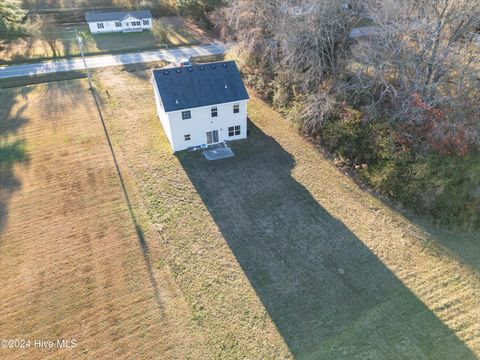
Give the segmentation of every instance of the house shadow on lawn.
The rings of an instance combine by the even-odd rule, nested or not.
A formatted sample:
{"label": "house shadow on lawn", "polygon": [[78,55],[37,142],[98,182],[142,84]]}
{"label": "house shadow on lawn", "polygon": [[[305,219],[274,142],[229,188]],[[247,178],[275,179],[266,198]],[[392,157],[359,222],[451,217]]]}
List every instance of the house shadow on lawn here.
{"label": "house shadow on lawn", "polygon": [[251,124],[249,139],[231,144],[237,157],[218,161],[209,162],[199,153],[179,153],[178,158],[270,316],[295,358],[302,359],[414,359],[422,358],[441,359],[476,359],[475,354],[446,326],[341,222],[330,215],[291,174],[296,162],[276,141]]}

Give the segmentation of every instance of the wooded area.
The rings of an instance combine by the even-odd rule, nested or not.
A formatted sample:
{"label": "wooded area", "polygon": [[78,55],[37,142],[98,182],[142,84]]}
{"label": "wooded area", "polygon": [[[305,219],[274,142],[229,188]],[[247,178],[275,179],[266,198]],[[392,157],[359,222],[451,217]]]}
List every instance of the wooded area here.
{"label": "wooded area", "polygon": [[[242,70],[251,85],[298,126],[303,133],[332,153],[337,163],[356,172],[359,178],[376,190],[423,215],[427,215],[447,225],[469,229],[480,227],[480,64],[480,47],[476,44],[480,19],[480,0],[387,0],[383,1],[363,0],[347,2],[343,0],[285,1],[236,0],[230,2],[228,7],[215,11],[215,22],[225,38],[236,43]],[[364,35],[353,39],[349,35],[351,30],[366,22],[373,24]]]}

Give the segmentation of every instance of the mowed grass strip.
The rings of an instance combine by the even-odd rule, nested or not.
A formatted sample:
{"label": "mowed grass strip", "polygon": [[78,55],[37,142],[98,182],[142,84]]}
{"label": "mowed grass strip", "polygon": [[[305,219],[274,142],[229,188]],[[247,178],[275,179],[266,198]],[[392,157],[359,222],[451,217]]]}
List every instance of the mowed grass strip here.
{"label": "mowed grass strip", "polygon": [[[2,280],[0,291],[0,333],[4,339],[46,340],[76,339],[76,349],[51,350],[45,349],[0,349],[0,357],[9,359],[24,358],[34,359],[53,358],[71,359],[86,358],[182,358],[202,356],[202,346],[192,346],[201,337],[186,326],[184,301],[170,274],[158,267],[159,255],[155,240],[156,234],[147,224],[141,226],[145,244],[141,244],[132,222],[106,140],[86,80],[75,80],[0,91],[1,153],[8,151],[9,157],[0,159],[0,272]],[[147,269],[146,256],[143,247],[147,246],[151,269]],[[157,289],[152,284],[149,271],[153,273]],[[23,144],[12,151],[10,144]]]}
{"label": "mowed grass strip", "polygon": [[[103,107],[111,136],[122,168],[127,169],[132,179],[133,191],[142,201],[141,206],[161,235],[162,266],[170,272],[184,295],[190,310],[187,320],[193,328],[204,334],[208,358],[233,359],[279,359],[292,357],[282,337],[278,331],[221,232],[179,161],[172,153],[157,117],[148,72],[129,73],[125,71],[106,69],[96,72],[95,82],[104,101]],[[121,90],[128,83],[129,95]]]}
{"label": "mowed grass strip", "polygon": [[[105,70],[97,73],[96,80],[103,98],[108,125],[123,165],[133,179],[134,192],[143,199],[142,207],[161,235],[162,266],[168,269],[181,289],[192,312],[190,323],[205,334],[207,346],[214,358],[280,358],[285,357],[335,359],[392,359],[415,358],[448,359],[475,359],[479,354],[480,280],[476,264],[449,249],[456,236],[441,241],[358,187],[320,154],[317,149],[300,136],[275,112],[253,95],[249,113],[252,121],[249,140],[232,144],[236,158],[210,163],[197,153],[172,154],[156,114],[152,91],[147,74]],[[463,245],[477,253],[475,235]],[[126,83],[130,89],[128,93],[122,90]]]}

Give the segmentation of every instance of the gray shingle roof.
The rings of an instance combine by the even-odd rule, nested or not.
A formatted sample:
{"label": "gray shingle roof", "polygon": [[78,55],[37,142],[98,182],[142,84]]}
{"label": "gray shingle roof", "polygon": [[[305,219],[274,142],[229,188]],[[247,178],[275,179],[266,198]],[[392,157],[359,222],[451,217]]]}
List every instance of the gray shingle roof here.
{"label": "gray shingle roof", "polygon": [[138,19],[152,18],[152,14],[151,14],[150,10],[133,10],[131,11],[124,11],[102,12],[86,12],[85,17],[86,21],[89,22],[114,21],[121,21],[130,15]]}
{"label": "gray shingle roof", "polygon": [[156,85],[166,112],[176,111],[198,107],[207,106],[250,99],[249,97],[235,62],[233,61],[226,61],[213,63],[194,65],[190,67],[179,67],[175,68],[154,70],[153,73]]}

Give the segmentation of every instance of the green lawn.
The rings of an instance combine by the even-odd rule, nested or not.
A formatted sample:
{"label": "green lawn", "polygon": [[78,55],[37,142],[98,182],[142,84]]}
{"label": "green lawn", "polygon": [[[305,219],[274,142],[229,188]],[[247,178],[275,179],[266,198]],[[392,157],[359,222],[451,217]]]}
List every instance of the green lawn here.
{"label": "green lawn", "polygon": [[156,20],[152,31],[145,31],[137,33],[113,33],[92,35],[86,25],[80,29],[85,41],[86,49],[86,53],[111,52],[122,50],[132,50],[150,48],[167,45],[179,46],[180,45],[192,45],[200,43],[200,39],[195,36],[187,27],[180,26],[178,22],[171,20],[173,18],[164,18]]}
{"label": "green lawn", "polygon": [[[76,37],[76,30],[80,33],[84,40],[86,54],[90,55],[162,48],[166,46],[196,45],[209,40],[208,35],[191,22],[178,17],[165,17],[154,19],[153,30],[134,33],[114,33],[93,35],[86,24],[75,26],[66,26],[58,25],[57,34],[57,57],[66,57],[79,56],[79,49]],[[17,63],[28,61],[35,61],[53,58],[53,52],[51,48],[45,41],[35,38],[24,39],[8,44],[4,44],[0,51],[0,64]]]}

